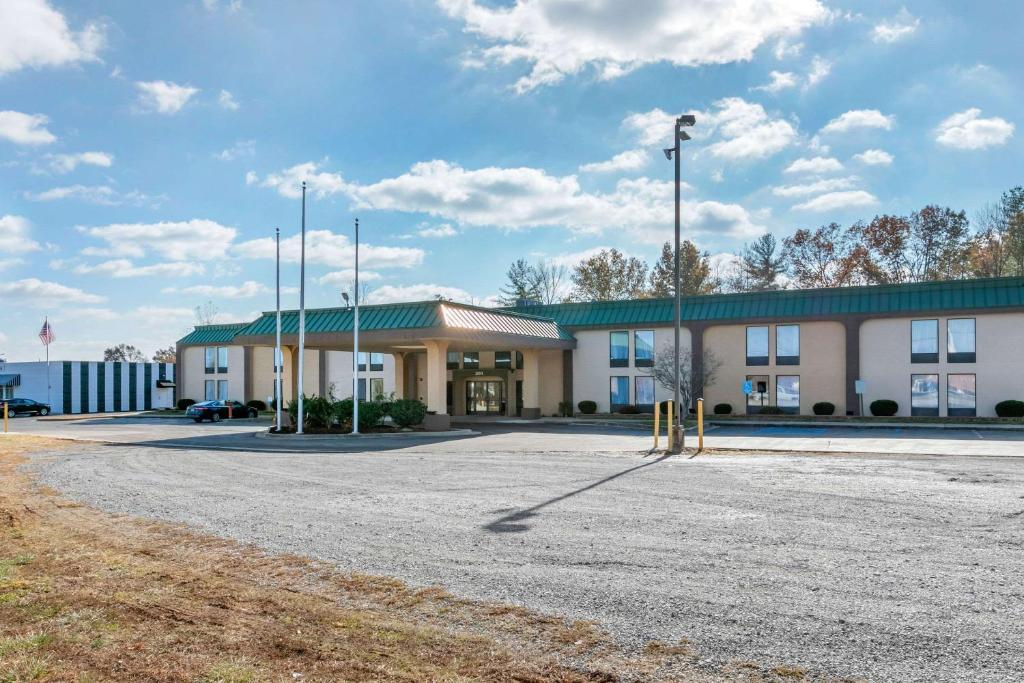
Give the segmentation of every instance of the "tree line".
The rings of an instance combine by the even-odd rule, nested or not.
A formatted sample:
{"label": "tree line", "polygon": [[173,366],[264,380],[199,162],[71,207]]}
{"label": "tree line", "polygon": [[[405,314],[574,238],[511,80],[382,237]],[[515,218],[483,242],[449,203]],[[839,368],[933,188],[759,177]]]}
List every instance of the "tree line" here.
{"label": "tree line", "polygon": [[[844,227],[834,222],[811,228],[802,228],[780,242],[769,232],[742,248],[727,267],[687,240],[680,245],[680,278],[682,295],[835,287],[1010,276],[1024,276],[1024,186],[1006,190],[997,201],[979,210],[973,226],[964,211],[930,204],[905,216],[885,214]],[[614,248],[600,251],[569,269],[546,262],[532,264],[521,258],[510,267],[499,301],[508,306],[525,299],[547,303],[566,301],[618,300],[673,296],[673,247],[666,241],[656,262],[650,267],[646,261],[626,255]]]}

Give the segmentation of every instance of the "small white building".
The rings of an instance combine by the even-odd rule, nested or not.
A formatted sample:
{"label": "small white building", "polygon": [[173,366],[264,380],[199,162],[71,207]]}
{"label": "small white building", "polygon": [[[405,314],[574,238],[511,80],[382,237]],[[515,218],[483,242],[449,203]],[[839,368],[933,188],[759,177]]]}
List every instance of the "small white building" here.
{"label": "small white building", "polygon": [[54,414],[119,412],[174,407],[175,363],[149,363],[70,361],[34,362],[0,362],[0,398],[27,398],[49,403]]}

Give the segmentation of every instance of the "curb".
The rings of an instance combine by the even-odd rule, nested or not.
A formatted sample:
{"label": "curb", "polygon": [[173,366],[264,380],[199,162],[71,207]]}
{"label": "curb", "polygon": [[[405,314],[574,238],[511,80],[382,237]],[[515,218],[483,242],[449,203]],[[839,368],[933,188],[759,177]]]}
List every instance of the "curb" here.
{"label": "curb", "polygon": [[805,428],[823,428],[840,427],[858,429],[877,429],[882,428],[895,429],[975,430],[1024,431],[1024,425],[972,423],[957,424],[953,423],[916,423],[886,422],[882,423],[829,421],[825,422],[809,421],[720,420],[705,420],[705,425],[726,426],[734,425],[740,426],[800,427]]}
{"label": "curb", "polygon": [[272,434],[267,431],[261,431],[254,434],[255,438],[276,440],[281,439],[282,446],[286,441],[294,440],[299,441],[355,440],[385,438],[438,438],[458,436],[473,436],[481,434],[471,429],[454,430],[431,432],[405,432],[354,434],[284,434],[280,435]]}

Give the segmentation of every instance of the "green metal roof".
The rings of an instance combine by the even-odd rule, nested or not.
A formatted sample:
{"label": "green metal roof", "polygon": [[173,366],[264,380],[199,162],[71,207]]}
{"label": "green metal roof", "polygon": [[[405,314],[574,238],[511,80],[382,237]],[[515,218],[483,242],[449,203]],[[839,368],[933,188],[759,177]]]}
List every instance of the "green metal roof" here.
{"label": "green metal roof", "polygon": [[193,345],[230,343],[238,332],[250,323],[239,323],[204,325],[196,326],[194,330],[178,341],[177,345]]}
{"label": "green metal roof", "polygon": [[[849,315],[879,315],[912,314],[941,311],[1024,308],[1024,278],[995,278],[985,279],[820,289],[795,290],[682,297],[682,321],[705,321],[812,318]],[[572,303],[512,307],[505,310],[552,317],[560,326],[570,328],[603,327],[619,325],[673,323],[673,299],[646,299],[619,301]]]}

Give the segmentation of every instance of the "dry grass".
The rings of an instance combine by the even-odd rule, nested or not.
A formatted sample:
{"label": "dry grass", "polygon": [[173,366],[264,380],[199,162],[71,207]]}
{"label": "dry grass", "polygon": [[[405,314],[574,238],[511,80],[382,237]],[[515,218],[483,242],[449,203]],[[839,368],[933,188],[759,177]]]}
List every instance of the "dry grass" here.
{"label": "dry grass", "polygon": [[74,442],[28,437],[0,437],[0,683],[23,681],[192,681],[210,683],[254,683],[267,681],[503,681],[519,683],[664,680],[685,681],[795,679],[781,670],[770,672],[759,667],[697,671],[691,644],[653,644],[637,657],[625,657],[592,622],[568,622],[514,606],[486,604],[455,598],[439,588],[411,589],[395,579],[345,574],[302,557],[268,555],[255,549],[174,526],[119,517],[68,502],[36,485],[16,468],[27,451],[76,448]]}

